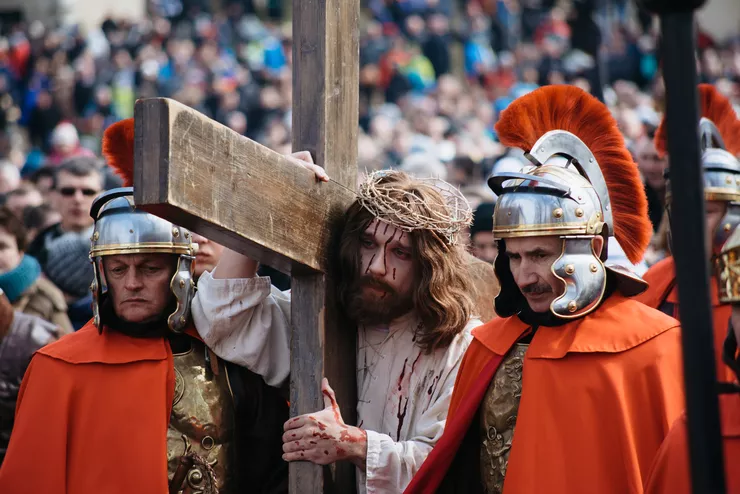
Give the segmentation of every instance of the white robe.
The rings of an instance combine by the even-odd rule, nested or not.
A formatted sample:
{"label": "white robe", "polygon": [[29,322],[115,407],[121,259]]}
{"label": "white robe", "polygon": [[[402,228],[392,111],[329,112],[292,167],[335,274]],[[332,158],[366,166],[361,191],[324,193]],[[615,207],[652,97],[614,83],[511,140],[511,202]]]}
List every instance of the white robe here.
{"label": "white robe", "polygon": [[[411,314],[394,322],[390,328],[359,328],[357,353],[358,425],[367,432],[367,458],[365,471],[358,471],[358,492],[371,494],[402,493],[443,432],[456,375],[464,353],[472,339],[471,330],[482,323],[473,318],[449,347],[427,354],[414,342],[414,330],[418,324],[415,315]],[[262,376],[269,385],[280,386],[288,378],[290,369],[290,292],[282,292],[271,286],[269,278],[214,280],[210,273],[204,273],[199,280],[197,293],[192,306],[192,314],[196,328],[205,342],[219,357],[245,367]]]}

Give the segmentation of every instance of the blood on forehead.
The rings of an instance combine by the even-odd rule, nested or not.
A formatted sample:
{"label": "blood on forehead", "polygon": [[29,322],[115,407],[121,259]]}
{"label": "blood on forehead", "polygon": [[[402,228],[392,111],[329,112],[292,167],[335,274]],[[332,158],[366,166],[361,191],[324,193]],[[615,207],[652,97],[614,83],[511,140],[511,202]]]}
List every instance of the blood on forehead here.
{"label": "blood on forehead", "polygon": [[388,244],[395,241],[405,248],[411,248],[411,241],[409,233],[402,230],[384,221],[378,219],[374,219],[365,230],[364,235],[371,237],[377,244]]}

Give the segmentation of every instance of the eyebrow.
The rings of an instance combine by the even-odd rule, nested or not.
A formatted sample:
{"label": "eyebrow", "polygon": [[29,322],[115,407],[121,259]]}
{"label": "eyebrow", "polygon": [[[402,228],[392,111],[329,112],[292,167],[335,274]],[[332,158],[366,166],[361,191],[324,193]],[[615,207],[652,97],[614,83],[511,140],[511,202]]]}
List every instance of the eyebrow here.
{"label": "eyebrow", "polygon": [[360,238],[372,241],[381,244],[396,244],[400,245],[403,249],[412,249],[411,239],[409,237],[410,233],[402,231],[403,243],[401,236],[397,233],[384,241],[379,241],[373,233],[366,230],[361,234]]}
{"label": "eyebrow", "polygon": [[543,254],[545,255],[549,255],[552,253],[542,248],[537,248],[529,251],[519,252],[507,252],[508,255],[525,255],[530,256]]}

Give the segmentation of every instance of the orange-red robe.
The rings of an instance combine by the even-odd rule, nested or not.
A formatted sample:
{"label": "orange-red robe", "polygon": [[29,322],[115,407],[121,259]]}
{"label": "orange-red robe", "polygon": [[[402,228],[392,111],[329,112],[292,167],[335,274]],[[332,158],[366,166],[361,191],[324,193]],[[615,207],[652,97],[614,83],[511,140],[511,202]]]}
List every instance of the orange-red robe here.
{"label": "orange-red robe", "polygon": [[[646,494],[691,494],[686,415],[684,414],[677,420],[666,439],[657,456],[651,473],[647,481],[645,490]],[[727,494],[740,494],[740,427],[740,394],[720,395],[721,427],[722,431]]]}
{"label": "orange-red robe", "polygon": [[[640,493],[652,462],[671,425],[684,408],[679,326],[674,319],[618,294],[613,294],[594,313],[557,327],[539,327],[533,337],[524,359],[521,401],[504,486],[505,494],[524,493],[571,494],[582,492],[605,494]],[[473,419],[503,356],[531,328],[516,317],[495,319],[474,331],[474,339],[462,362],[452,399],[445,432],[406,491],[410,493],[430,493],[435,491],[446,475],[468,428],[480,426]]]}
{"label": "orange-red robe", "polygon": [[[674,261],[671,256],[653,265],[644,276],[644,280],[650,284],[648,290],[634,299],[652,307],[679,319],[679,309],[678,288],[676,278]],[[723,345],[728,333],[729,322],[731,314],[731,305],[720,303],[717,283],[715,277],[710,278],[710,291],[713,316],[713,334],[717,377],[719,381],[729,382],[737,380],[734,375],[722,361]]]}
{"label": "orange-red robe", "polygon": [[172,351],[164,338],[134,338],[112,331],[104,331],[101,336],[90,322],[81,330],[39,350],[33,358],[24,377],[19,394],[14,427],[6,457],[0,469],[0,492],[7,494],[164,494],[168,491],[166,434],[174,392],[174,373]]}

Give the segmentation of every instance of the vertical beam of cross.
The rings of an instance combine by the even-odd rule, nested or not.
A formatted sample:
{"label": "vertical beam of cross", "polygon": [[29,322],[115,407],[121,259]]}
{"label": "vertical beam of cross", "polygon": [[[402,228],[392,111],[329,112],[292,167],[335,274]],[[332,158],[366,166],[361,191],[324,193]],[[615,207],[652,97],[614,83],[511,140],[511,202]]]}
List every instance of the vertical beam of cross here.
{"label": "vertical beam of cross", "polygon": [[[359,94],[359,0],[293,0],[293,150],[309,150],[317,163],[325,168],[332,179],[354,191],[357,174],[357,137]],[[323,399],[320,387],[321,377],[326,376],[335,391],[343,417],[347,423],[354,424],[356,411],[356,333],[354,328],[340,321],[329,278],[321,273],[293,273],[292,289],[291,388],[291,417],[323,409]],[[290,493],[354,492],[354,467],[346,461],[324,468],[306,462],[295,462],[290,465]]]}

